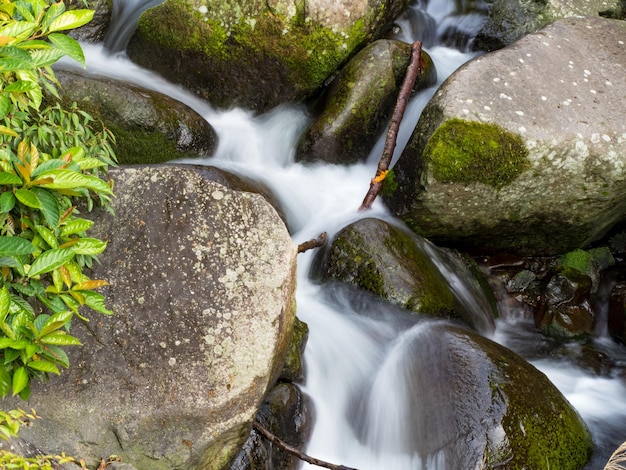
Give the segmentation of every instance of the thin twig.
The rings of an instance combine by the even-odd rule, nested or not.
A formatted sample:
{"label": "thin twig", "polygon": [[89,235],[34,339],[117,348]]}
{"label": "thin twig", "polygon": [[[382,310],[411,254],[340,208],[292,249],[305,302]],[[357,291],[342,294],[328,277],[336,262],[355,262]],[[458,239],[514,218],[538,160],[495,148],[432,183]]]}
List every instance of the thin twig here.
{"label": "thin twig", "polygon": [[396,145],[397,137],[400,125],[411,93],[417,76],[423,73],[423,61],[421,57],[422,49],[422,41],[416,41],[412,46],[411,58],[395,106],[390,122],[382,155],[379,162],[375,177],[371,180],[369,189],[359,209],[361,211],[370,209],[382,186],[382,182],[388,173],[390,165]]}
{"label": "thin twig", "polygon": [[337,465],[330,463],[308,456],[297,449],[289,445],[273,434],[256,421],[254,421],[253,428],[271,442],[287,452],[310,464],[334,470],[357,470],[357,469],[340,465]]}
{"label": "thin twig", "polygon": [[298,253],[301,253],[311,249],[323,246],[326,242],[327,234],[326,232],[322,232],[318,237],[318,238],[307,241],[299,244],[297,249]]}

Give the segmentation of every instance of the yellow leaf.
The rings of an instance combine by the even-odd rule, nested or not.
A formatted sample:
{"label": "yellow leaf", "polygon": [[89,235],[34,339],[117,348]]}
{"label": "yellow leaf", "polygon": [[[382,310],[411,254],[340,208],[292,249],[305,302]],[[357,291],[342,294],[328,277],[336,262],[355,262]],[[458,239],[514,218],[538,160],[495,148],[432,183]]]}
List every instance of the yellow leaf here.
{"label": "yellow leaf", "polygon": [[376,184],[382,182],[385,178],[386,176],[389,172],[389,170],[385,170],[385,171],[380,172],[380,174],[376,176],[376,177],[372,179],[372,184]]}

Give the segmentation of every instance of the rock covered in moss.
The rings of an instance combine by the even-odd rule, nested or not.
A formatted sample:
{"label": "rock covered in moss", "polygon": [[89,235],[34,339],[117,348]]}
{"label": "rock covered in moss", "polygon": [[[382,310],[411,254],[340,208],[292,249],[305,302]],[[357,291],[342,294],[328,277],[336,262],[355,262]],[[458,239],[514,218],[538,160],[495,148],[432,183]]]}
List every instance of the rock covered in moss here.
{"label": "rock covered in moss", "polygon": [[[342,70],[325,92],[321,106],[323,110],[300,140],[296,153],[296,160],[314,161],[319,160],[328,162],[349,164],[366,159],[372,147],[387,125],[395,104],[411,55],[411,45],[400,41],[390,40],[378,40],[362,49]],[[433,85],[436,81],[436,71],[430,56],[425,52],[421,52],[425,62],[424,73],[419,76],[415,86],[416,90]]]}
{"label": "rock covered in moss", "polygon": [[85,76],[69,72],[58,72],[57,76],[62,84],[61,95],[64,101],[77,102],[81,108],[103,122],[105,126],[113,132],[116,138],[115,151],[121,164],[136,164],[159,163],[175,159],[205,157],[211,156],[217,147],[218,139],[215,130],[202,116],[186,105],[160,93],[115,80]]}
{"label": "rock covered in moss", "polygon": [[394,168],[398,189],[387,201],[394,212],[416,232],[440,244],[452,244],[469,249],[488,248],[533,255],[564,253],[597,239],[626,214],[623,198],[626,186],[622,171],[626,161],[626,109],[615,105],[615,99],[626,86],[626,44],[626,22],[599,18],[578,18],[558,21],[539,32],[527,36],[508,48],[472,60],[449,77],[425,109],[408,144]]}
{"label": "rock covered in moss", "polygon": [[248,0],[166,0],[163,4],[149,9],[141,15],[137,29],[126,49],[131,60],[145,67],[158,72],[170,80],[183,85],[219,107],[238,105],[258,110],[266,110],[279,104],[304,99],[320,89],[342,64],[366,43],[379,37],[407,4],[408,0],[326,0],[311,2]]}
{"label": "rock covered in moss", "polygon": [[458,302],[447,280],[433,260],[432,247],[426,240],[408,233],[379,219],[366,218],[349,225],[338,233],[325,256],[325,277],[345,282],[372,293],[399,306],[418,313],[447,318],[457,318],[484,333],[493,331],[493,321],[489,307],[480,316],[474,316]]}
{"label": "rock covered in moss", "polygon": [[570,17],[583,17],[600,16],[618,19],[623,18],[626,13],[626,7],[621,0],[533,0],[529,1],[511,0],[497,0],[490,2],[488,16],[486,21],[477,35],[473,45],[483,50],[492,51],[508,46],[528,33],[535,32],[558,19],[562,19]]}
{"label": "rock covered in moss", "polygon": [[354,405],[365,427],[355,429],[362,441],[379,452],[394,451],[445,462],[446,468],[527,469],[581,470],[590,457],[592,449],[591,436],[586,426],[572,406],[546,376],[512,351],[482,336],[446,324],[425,322],[418,324],[399,337],[387,355],[394,358],[396,385],[408,391],[401,400],[388,410],[378,406],[371,413],[381,410],[387,415],[397,410],[404,416],[412,416],[400,433],[382,433],[374,426],[368,425],[380,417],[370,414],[367,403],[376,386],[364,387],[361,399]]}
{"label": "rock covered in moss", "polygon": [[71,331],[84,345],[68,351],[72,367],[55,381],[33,384],[30,400],[17,406],[34,407],[44,418],[36,426],[21,429],[21,436],[48,452],[81,456],[94,469],[102,456],[117,455],[140,469],[197,468],[223,470],[234,457],[248,436],[259,405],[280,374],[290,343],[295,315],[296,246],[275,210],[260,195],[236,190],[208,180],[189,167],[164,166],[122,167],[110,171],[117,197],[113,201],[114,216],[101,209],[94,213],[93,235],[108,241],[107,249],[91,274],[92,279],[107,279],[111,284],[103,290],[114,315],[93,317],[91,323],[73,322]]}

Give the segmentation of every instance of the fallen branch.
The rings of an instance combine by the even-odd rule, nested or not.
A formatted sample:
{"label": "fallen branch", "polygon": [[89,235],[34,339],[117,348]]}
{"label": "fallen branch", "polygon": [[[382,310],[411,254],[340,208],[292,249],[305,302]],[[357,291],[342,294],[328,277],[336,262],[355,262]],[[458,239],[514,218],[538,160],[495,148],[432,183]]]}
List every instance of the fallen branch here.
{"label": "fallen branch", "polygon": [[382,155],[379,162],[375,177],[371,180],[370,187],[359,209],[361,211],[370,209],[374,201],[381,189],[383,181],[389,171],[389,166],[391,162],[396,145],[397,137],[400,125],[412,90],[416,79],[419,74],[423,73],[423,61],[421,57],[422,49],[422,41],[416,41],[412,46],[411,58],[395,106],[390,122]]}
{"label": "fallen branch", "polygon": [[289,445],[273,434],[256,421],[253,423],[253,428],[271,442],[285,451],[310,464],[334,470],[358,470],[353,468],[340,465],[337,465],[330,463],[308,456],[297,449]]}
{"label": "fallen branch", "polygon": [[311,249],[323,246],[326,242],[327,234],[326,232],[322,232],[318,237],[318,238],[307,241],[302,243],[298,245],[297,252],[301,253]]}

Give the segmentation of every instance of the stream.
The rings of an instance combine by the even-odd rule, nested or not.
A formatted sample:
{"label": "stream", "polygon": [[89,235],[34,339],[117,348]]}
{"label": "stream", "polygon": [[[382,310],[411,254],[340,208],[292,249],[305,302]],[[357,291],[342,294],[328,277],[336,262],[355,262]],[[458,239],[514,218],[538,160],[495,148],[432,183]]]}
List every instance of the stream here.
{"label": "stream", "polygon": [[[309,325],[309,338],[305,353],[306,379],[302,387],[314,404],[316,421],[306,452],[320,459],[364,470],[443,470],[447,468],[441,455],[406,454],[397,444],[411,430],[406,407],[407,391],[403,384],[403,363],[406,359],[404,347],[414,335],[424,334],[422,324],[401,310],[336,284],[322,284],[310,278],[315,249],[298,256],[297,316]],[[113,27],[104,44],[84,44],[88,74],[105,75],[156,90],[187,104],[205,117],[218,133],[219,146],[213,158],[192,162],[216,166],[253,178],[272,188],[287,218],[287,224],[296,244],[311,239],[326,231],[330,239],[346,225],[362,217],[376,217],[398,224],[378,200],[367,214],[357,211],[373,177],[382,149],[384,137],[374,146],[366,162],[345,166],[326,164],[300,164],[293,161],[296,140],[309,123],[305,110],[298,106],[282,106],[262,115],[243,109],[220,111],[185,90],[130,62],[123,52],[140,10],[155,3],[144,0],[116,0]],[[533,326],[514,312],[504,311],[492,339],[519,353],[550,378],[582,416],[593,434],[596,451],[587,469],[601,469],[610,455],[626,438],[626,380],[616,372],[601,376],[592,375],[564,356],[556,358],[545,344],[550,342],[533,331]],[[423,108],[446,77],[475,55],[467,47],[483,23],[486,6],[479,2],[434,0],[414,3],[399,20],[396,37],[407,42],[422,39],[437,68],[439,80],[436,86],[421,92],[410,101],[399,133],[396,158],[407,141]],[[466,285],[463,273],[453,272],[443,262],[438,261],[461,300],[471,307],[483,302]],[[626,364],[626,349],[600,335],[595,341],[597,347],[622,365]],[[364,413],[357,421],[350,409],[355,398],[365,386],[369,388]],[[583,346],[573,342],[568,348],[574,352]],[[438,247],[432,247],[433,256],[437,257]],[[320,468],[303,464],[302,468]],[[63,67],[73,67],[65,61]]]}

